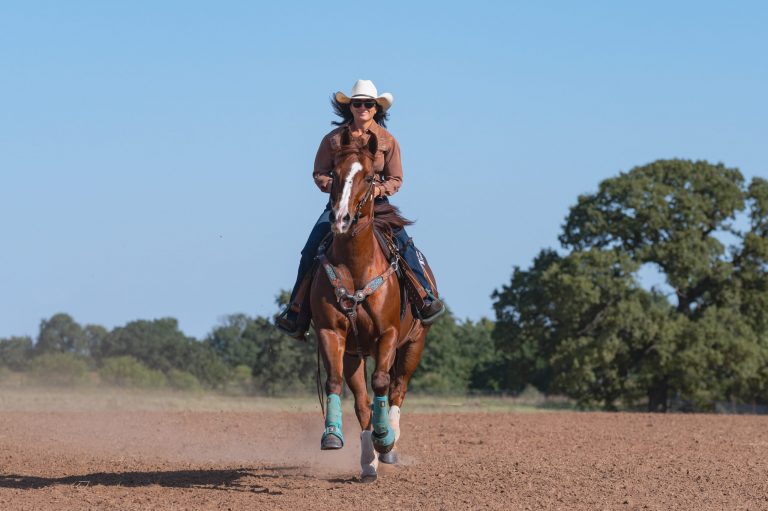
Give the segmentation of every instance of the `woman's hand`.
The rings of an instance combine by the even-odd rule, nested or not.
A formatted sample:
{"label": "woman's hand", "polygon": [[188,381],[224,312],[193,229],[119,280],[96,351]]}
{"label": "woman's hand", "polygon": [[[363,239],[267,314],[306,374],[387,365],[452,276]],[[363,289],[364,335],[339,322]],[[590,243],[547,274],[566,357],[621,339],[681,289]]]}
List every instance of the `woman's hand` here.
{"label": "woman's hand", "polygon": [[330,193],[333,181],[333,177],[326,174],[319,174],[321,175],[316,175],[314,179],[316,184],[320,190],[324,193]]}

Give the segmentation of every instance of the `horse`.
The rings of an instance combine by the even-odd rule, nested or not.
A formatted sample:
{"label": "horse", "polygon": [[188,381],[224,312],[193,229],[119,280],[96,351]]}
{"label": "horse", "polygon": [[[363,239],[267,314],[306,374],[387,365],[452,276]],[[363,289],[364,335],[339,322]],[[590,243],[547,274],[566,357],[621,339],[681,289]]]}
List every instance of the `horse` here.
{"label": "horse", "polygon": [[[376,137],[372,133],[367,143],[353,140],[346,130],[342,135],[330,193],[332,241],[320,258],[321,267],[312,280],[309,299],[318,346],[327,375],[325,384],[326,402],[325,427],[321,440],[322,450],[341,449],[344,444],[340,398],[344,379],[354,397],[354,409],[361,428],[361,481],[376,481],[379,458],[384,463],[396,463],[394,447],[400,436],[400,413],[410,380],[420,361],[429,327],[422,324],[409,307],[403,307],[404,298],[397,278],[398,258],[387,260],[374,231],[374,224],[384,230],[402,227],[411,223],[400,216],[397,208],[386,203],[374,205],[373,192],[376,178],[372,166],[377,146]],[[370,383],[374,394],[372,404],[368,394],[365,361],[368,355],[376,362]],[[434,283],[434,277],[426,264],[427,275]]]}

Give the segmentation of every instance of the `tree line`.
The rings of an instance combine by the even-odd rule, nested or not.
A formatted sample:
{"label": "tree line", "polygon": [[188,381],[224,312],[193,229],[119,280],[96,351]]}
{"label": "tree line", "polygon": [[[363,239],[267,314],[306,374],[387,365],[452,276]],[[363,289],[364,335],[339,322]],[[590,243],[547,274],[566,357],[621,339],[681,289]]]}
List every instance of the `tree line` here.
{"label": "tree line", "polygon": [[[766,404],[768,387],[768,181],[757,176],[748,183],[738,169],[703,161],[659,160],[602,181],[594,193],[579,195],[562,225],[559,250],[543,248],[527,269],[514,268],[509,282],[492,293],[495,320],[458,320],[450,311],[431,328],[421,364],[412,381],[412,391],[462,393],[472,391],[518,393],[531,385],[543,393],[567,395],[584,408],[600,407],[609,410],[632,408],[709,410],[718,402]],[[293,341],[275,330],[266,316],[228,315],[202,341],[185,335],[174,318],[134,321],[111,330],[98,325],[81,325],[62,312],[42,321],[36,341],[28,337],[0,338],[0,367],[70,383],[88,378],[119,385],[206,388],[273,395],[313,390],[317,365],[315,344]],[[649,289],[640,282],[641,270],[654,268],[664,282]],[[285,303],[285,292],[276,301]]]}
{"label": "tree line", "polygon": [[[207,389],[250,394],[273,395],[314,392],[318,367],[315,341],[300,342],[287,337],[275,329],[270,318],[237,314],[227,316],[202,340],[183,334],[175,318],[133,321],[110,330],[100,325],[80,325],[70,314],[58,313],[42,321],[36,339],[26,336],[0,339],[0,376],[21,373],[29,377],[32,383],[44,382],[62,385],[98,383],[145,388]],[[492,323],[486,319],[478,322],[459,321],[450,312],[436,324],[418,376],[414,378],[412,388],[433,392],[461,392],[484,383],[477,379],[482,363],[493,358]],[[475,358],[478,349],[486,351],[485,357]],[[278,303],[285,301],[286,293],[281,294]]]}

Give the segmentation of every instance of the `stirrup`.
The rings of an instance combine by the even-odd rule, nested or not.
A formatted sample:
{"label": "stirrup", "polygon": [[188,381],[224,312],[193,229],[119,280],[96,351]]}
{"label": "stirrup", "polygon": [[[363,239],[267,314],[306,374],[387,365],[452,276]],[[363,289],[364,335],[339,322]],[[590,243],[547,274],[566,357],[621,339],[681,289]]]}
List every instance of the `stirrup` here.
{"label": "stirrup", "polygon": [[422,316],[422,310],[419,310],[420,319],[423,325],[429,325],[433,324],[436,320],[446,312],[446,308],[444,304],[440,299],[435,297],[429,293],[429,297],[431,301],[429,306],[425,307],[425,309],[432,308],[435,304],[439,304],[440,308],[427,316]]}
{"label": "stirrup", "polygon": [[278,330],[292,338],[303,341],[306,339],[307,328],[303,328],[299,323],[298,318],[294,321],[287,318],[289,308],[286,308],[274,317],[274,325]]}

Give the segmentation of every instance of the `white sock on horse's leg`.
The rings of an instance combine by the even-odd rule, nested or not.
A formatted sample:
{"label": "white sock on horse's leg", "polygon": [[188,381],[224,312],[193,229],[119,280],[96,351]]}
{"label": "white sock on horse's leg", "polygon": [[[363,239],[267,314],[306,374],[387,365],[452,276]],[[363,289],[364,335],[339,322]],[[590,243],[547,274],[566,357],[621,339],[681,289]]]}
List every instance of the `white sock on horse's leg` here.
{"label": "white sock on horse's leg", "polygon": [[389,412],[389,422],[395,434],[395,442],[399,439],[400,433],[400,416],[401,412],[399,406],[391,406]]}
{"label": "white sock on horse's leg", "polygon": [[377,479],[378,455],[373,446],[372,437],[372,431],[362,431],[360,436],[361,442],[361,468],[362,470],[361,479],[365,482],[375,481]]}

